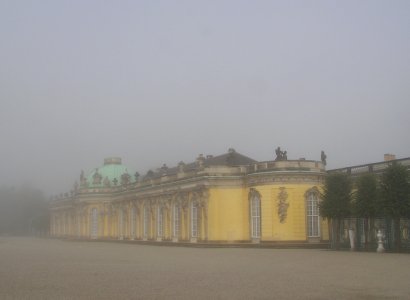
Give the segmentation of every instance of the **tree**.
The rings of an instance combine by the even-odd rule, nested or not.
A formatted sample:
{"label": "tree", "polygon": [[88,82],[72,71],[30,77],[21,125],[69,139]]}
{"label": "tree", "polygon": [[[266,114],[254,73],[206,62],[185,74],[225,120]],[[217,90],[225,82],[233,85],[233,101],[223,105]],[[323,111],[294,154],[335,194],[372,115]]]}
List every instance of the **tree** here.
{"label": "tree", "polygon": [[332,232],[336,233],[332,237],[335,243],[336,249],[339,249],[340,233],[340,226],[342,219],[348,217],[350,214],[350,208],[352,196],[352,185],[350,177],[348,175],[341,173],[336,173],[327,175],[322,196],[322,200],[320,204],[320,212],[321,216],[331,221]]}
{"label": "tree", "polygon": [[45,232],[48,227],[47,221],[48,217],[48,207],[43,192],[30,186],[22,186],[17,188],[11,187],[0,187],[0,234],[5,234],[22,235],[29,234],[33,230]]}
{"label": "tree", "polygon": [[356,184],[357,191],[356,191],[354,199],[355,200],[353,208],[356,216],[364,219],[365,246],[366,250],[368,246],[369,219],[375,217],[378,209],[377,205],[378,201],[377,179],[375,175],[371,173],[367,173],[360,176]]}
{"label": "tree", "polygon": [[395,250],[398,251],[401,249],[400,218],[407,217],[410,215],[410,174],[406,167],[396,163],[392,163],[385,171],[382,175],[381,182],[381,202],[383,209],[385,215],[393,220],[394,228]]}

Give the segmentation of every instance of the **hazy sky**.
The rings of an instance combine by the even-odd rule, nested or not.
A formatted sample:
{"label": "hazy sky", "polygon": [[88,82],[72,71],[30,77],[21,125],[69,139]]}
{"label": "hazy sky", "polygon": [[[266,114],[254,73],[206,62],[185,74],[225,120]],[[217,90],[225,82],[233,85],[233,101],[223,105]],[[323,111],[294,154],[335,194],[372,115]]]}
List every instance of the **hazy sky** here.
{"label": "hazy sky", "polygon": [[194,161],[198,154],[223,154],[232,146],[239,152],[261,161],[274,159],[274,149],[278,146],[288,151],[288,158],[320,159],[320,150],[326,150],[329,168],[380,161],[385,153],[394,153],[399,158],[410,157],[410,1],[71,1],[2,1],[0,5],[0,154],[2,161],[0,172],[0,185],[16,185],[29,182],[49,193],[69,191],[83,168],[86,173],[102,164],[105,156],[121,156],[125,164],[142,173],[166,163],[171,167],[181,161]]}

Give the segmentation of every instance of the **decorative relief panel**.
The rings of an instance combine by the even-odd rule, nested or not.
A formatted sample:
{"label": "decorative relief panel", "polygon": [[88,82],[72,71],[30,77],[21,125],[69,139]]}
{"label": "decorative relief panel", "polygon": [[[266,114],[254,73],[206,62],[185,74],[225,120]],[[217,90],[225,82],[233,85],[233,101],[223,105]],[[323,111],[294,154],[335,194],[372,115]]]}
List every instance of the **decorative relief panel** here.
{"label": "decorative relief panel", "polygon": [[323,180],[321,176],[309,175],[300,175],[298,176],[290,176],[292,177],[284,176],[259,177],[249,178],[248,177],[247,184],[248,186],[263,185],[275,183],[294,183],[315,182],[322,182]]}
{"label": "decorative relief panel", "polygon": [[287,212],[289,205],[288,201],[287,203],[288,194],[285,187],[280,187],[279,190],[280,190],[278,195],[277,204],[277,212],[279,217],[280,223],[285,223],[287,216]]}

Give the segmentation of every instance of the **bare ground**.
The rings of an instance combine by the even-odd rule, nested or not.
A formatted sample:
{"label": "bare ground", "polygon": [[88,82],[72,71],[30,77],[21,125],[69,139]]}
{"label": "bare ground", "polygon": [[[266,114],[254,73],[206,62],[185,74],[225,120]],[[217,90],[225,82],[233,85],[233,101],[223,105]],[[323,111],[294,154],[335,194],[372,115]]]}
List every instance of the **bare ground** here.
{"label": "bare ground", "polygon": [[410,299],[410,254],[386,254],[330,251],[326,250],[277,249],[204,248],[164,247],[104,242],[85,242],[30,238],[0,237],[0,299],[257,299]]}

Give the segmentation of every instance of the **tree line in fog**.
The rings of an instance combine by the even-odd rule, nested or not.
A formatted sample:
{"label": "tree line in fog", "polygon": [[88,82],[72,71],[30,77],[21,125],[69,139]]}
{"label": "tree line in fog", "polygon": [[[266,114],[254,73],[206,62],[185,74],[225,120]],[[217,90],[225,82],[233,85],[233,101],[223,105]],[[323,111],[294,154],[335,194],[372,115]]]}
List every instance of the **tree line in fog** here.
{"label": "tree line in fog", "polygon": [[29,186],[11,187],[4,186],[0,188],[0,235],[28,235],[34,234],[39,235],[48,233],[49,222],[48,204],[44,194],[41,190]]}
{"label": "tree line in fog", "polygon": [[401,219],[410,219],[410,170],[405,166],[393,162],[379,177],[372,173],[364,174],[353,181],[349,175],[344,173],[335,173],[327,175],[323,189],[322,200],[320,207],[320,212],[321,216],[328,219],[332,227],[335,234],[332,238],[335,244],[337,250],[341,239],[341,228],[343,219],[355,217],[364,219],[365,246],[366,250],[368,246],[368,237],[370,221],[376,218],[383,218],[392,221],[394,230],[394,242],[396,251],[401,251]]}

